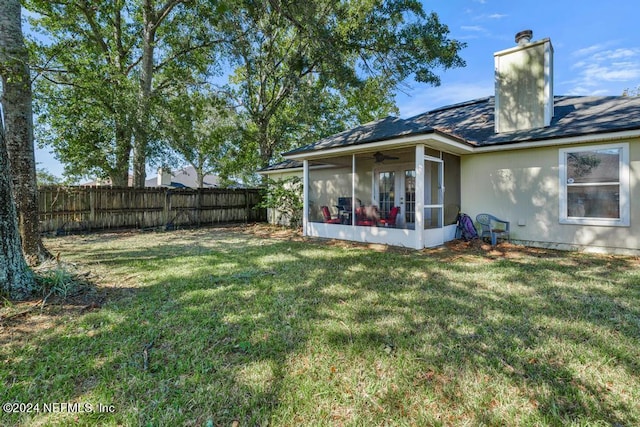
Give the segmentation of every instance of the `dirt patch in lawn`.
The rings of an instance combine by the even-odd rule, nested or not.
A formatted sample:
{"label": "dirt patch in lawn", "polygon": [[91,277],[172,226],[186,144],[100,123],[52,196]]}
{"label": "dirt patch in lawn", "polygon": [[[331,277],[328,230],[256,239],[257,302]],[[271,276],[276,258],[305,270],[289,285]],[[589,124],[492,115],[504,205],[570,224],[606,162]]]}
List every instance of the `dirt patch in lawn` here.
{"label": "dirt patch in lawn", "polygon": [[527,247],[506,242],[499,242],[495,247],[489,243],[480,239],[475,239],[469,241],[459,240],[455,240],[445,243],[442,248],[446,252],[450,252],[453,254],[469,254],[486,256],[491,257],[518,258],[524,256],[542,256],[546,257],[553,256],[562,256],[563,253],[558,251],[538,248]]}
{"label": "dirt patch in lawn", "polygon": [[11,343],[15,345],[28,341],[30,336],[44,330],[50,330],[76,317],[92,311],[99,310],[106,301],[115,295],[118,290],[109,286],[108,282],[87,269],[70,264],[66,264],[58,261],[43,264],[35,269],[38,286],[42,288],[24,301],[12,301],[4,300],[0,301],[0,345]]}
{"label": "dirt patch in lawn", "polygon": [[291,228],[263,223],[256,223],[243,226],[229,227],[232,231],[237,231],[263,238],[267,238],[281,240],[286,240],[303,241],[302,230],[301,228]]}
{"label": "dirt patch in lawn", "polygon": [[50,330],[72,318],[76,317],[90,311],[99,310],[106,298],[94,292],[82,292],[72,297],[63,298],[58,296],[46,298],[35,298],[25,301],[6,303],[0,308],[0,345],[11,343],[18,345],[23,341],[27,341],[29,336],[44,330]]}

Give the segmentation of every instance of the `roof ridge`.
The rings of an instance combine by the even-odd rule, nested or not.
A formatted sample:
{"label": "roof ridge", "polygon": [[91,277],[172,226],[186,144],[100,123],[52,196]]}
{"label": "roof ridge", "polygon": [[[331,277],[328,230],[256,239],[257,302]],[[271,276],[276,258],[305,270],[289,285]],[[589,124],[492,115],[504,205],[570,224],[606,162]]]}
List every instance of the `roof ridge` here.
{"label": "roof ridge", "polygon": [[488,101],[495,96],[487,96],[484,97],[458,103],[452,104],[423,112],[410,117],[404,120],[409,121],[415,118],[429,114],[445,111],[452,109],[463,107],[471,105],[477,104]]}

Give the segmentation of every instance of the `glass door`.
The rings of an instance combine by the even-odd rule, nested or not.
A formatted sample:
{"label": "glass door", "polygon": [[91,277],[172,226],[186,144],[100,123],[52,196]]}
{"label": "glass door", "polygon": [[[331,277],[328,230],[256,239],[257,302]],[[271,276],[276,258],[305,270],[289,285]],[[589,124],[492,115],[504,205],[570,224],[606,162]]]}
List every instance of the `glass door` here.
{"label": "glass door", "polygon": [[410,224],[415,224],[415,212],[416,190],[416,175],[415,168],[411,170],[404,170],[404,211],[405,223]]}
{"label": "glass door", "polygon": [[424,170],[425,170],[424,183],[424,242],[426,247],[431,247],[440,245],[444,243],[444,230],[443,226],[444,218],[444,165],[443,160],[425,155]]}
{"label": "glass door", "polygon": [[391,209],[395,204],[396,191],[395,190],[395,171],[381,171],[378,175],[378,203],[381,216],[383,218],[387,217]]}

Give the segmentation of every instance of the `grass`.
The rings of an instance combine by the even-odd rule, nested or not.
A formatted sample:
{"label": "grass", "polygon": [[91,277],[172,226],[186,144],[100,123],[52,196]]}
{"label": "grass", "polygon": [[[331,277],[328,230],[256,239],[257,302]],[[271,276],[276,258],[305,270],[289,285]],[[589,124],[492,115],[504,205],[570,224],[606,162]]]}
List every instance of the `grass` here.
{"label": "grass", "polygon": [[[101,301],[100,308],[60,304],[2,324],[0,331],[0,394],[5,402],[40,403],[40,413],[0,414],[1,425],[99,425],[290,426],[294,425],[397,426],[501,425],[518,426],[630,426],[640,424],[640,263],[637,258],[536,250],[507,245],[495,249],[465,245],[418,252],[285,237],[264,227],[212,229],[166,233],[99,234],[48,239],[47,246],[64,260],[92,272]],[[91,404],[92,412],[44,411],[45,403]]]}

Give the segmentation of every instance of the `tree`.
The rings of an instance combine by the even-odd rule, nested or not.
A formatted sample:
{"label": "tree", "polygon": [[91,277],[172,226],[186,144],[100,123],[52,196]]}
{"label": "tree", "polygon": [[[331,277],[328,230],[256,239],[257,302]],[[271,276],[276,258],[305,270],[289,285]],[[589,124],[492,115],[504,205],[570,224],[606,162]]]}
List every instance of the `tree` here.
{"label": "tree", "polygon": [[198,188],[203,188],[203,182],[204,176],[216,172],[220,173],[223,169],[223,159],[230,155],[227,151],[240,137],[240,126],[239,119],[230,104],[213,92],[205,88],[196,87],[192,88],[185,87],[179,90],[177,94],[165,102],[161,118],[165,124],[163,134],[168,146],[193,166],[197,174]]}
{"label": "tree", "polygon": [[29,264],[38,264],[51,256],[42,243],[39,228],[37,187],[34,148],[32,98],[28,52],[24,43],[21,25],[21,8],[19,0],[5,0],[0,3],[0,74],[2,78],[2,103],[5,116],[6,140],[6,148],[9,159],[10,175],[13,179],[13,189],[23,250]]}
{"label": "tree", "polygon": [[35,14],[31,21],[51,42],[33,45],[40,59],[39,108],[43,141],[53,146],[57,154],[66,165],[67,174],[109,176],[115,185],[127,185],[128,171],[133,166],[135,187],[144,186],[146,160],[153,154],[156,130],[152,126],[157,102],[173,85],[202,80],[210,65],[210,48],[216,41],[208,21],[216,12],[215,6],[207,2],[193,2],[185,0],[114,0],[103,2],[48,0],[25,0],[25,6]]}
{"label": "tree", "polygon": [[40,187],[48,185],[63,185],[63,181],[58,177],[45,168],[37,168],[36,173],[38,186]]}
{"label": "tree", "polygon": [[25,2],[28,9],[37,13],[37,18],[32,18],[33,27],[42,33],[50,42],[38,45],[36,52],[40,59],[39,71],[41,78],[37,80],[37,102],[40,126],[40,141],[54,147],[56,154],[65,165],[65,176],[95,175],[104,178],[109,177],[115,186],[126,186],[128,182],[136,100],[133,78],[135,60],[134,53],[136,40],[133,34],[136,30],[127,14],[124,1],[99,2],[92,6],[85,2],[39,1],[34,0]]}
{"label": "tree", "polygon": [[252,133],[244,148],[258,149],[261,167],[267,166],[282,151],[307,142],[308,138],[325,136],[336,130],[331,121],[340,116],[339,124],[346,124],[354,118],[377,119],[397,110],[392,100],[394,90],[412,75],[419,81],[438,85],[440,80],[433,70],[465,65],[457,53],[465,45],[447,38],[448,28],[439,22],[437,14],[426,15],[420,3],[414,0],[374,0],[362,2],[331,0],[320,0],[312,2],[285,2],[278,0],[256,2],[240,1],[241,7],[225,17],[221,30],[229,34],[228,54],[236,69],[232,81],[233,93],[250,121]]}
{"label": "tree", "polygon": [[[28,295],[35,286],[34,279],[25,261],[21,247],[20,236],[17,221],[17,214],[11,187],[11,176],[7,173],[0,173],[0,200],[4,201],[0,206],[0,252],[0,294],[4,294],[13,299],[20,299]],[[0,119],[0,171],[10,170],[4,130]],[[4,25],[0,20],[0,27]],[[1,18],[9,15],[0,15]]]}
{"label": "tree", "polygon": [[302,223],[303,201],[303,183],[300,177],[292,177],[280,180],[267,179],[262,191],[262,200],[259,207],[271,209],[277,217],[273,220],[278,224],[295,228],[299,227]]}
{"label": "tree", "polygon": [[[158,63],[156,45],[165,42],[170,42],[172,37],[178,37],[180,33],[173,33],[170,28],[174,24],[182,24],[187,23],[170,19],[173,10],[180,4],[188,3],[188,0],[141,0],[142,32],[142,41],[140,61],[140,85],[138,93],[138,107],[136,113],[136,126],[134,127],[133,168],[134,175],[133,186],[137,188],[143,188],[145,184],[147,155],[149,142],[149,118],[151,114],[154,92],[153,82],[156,69],[163,64]],[[178,52],[172,49],[166,49],[170,55],[178,54],[179,60],[194,48],[188,41],[178,41]],[[169,36],[164,40],[158,40],[158,34],[162,30]],[[168,21],[167,28],[160,28],[164,21]],[[189,15],[197,11],[184,8]],[[188,20],[188,15],[183,15],[179,17],[184,21]],[[188,29],[182,25],[175,25],[183,30]],[[172,61],[171,56],[162,58]],[[178,62],[175,58],[172,65]],[[186,50],[180,51],[183,46]]]}
{"label": "tree", "polygon": [[237,101],[239,114],[247,119],[243,144],[232,144],[229,148],[242,162],[227,162],[228,167],[242,165],[247,170],[266,165],[286,149],[342,129],[358,118],[377,118],[396,111],[392,92],[412,75],[419,81],[437,84],[439,80],[433,69],[464,65],[458,54],[463,44],[447,38],[448,30],[433,13],[427,16],[418,0],[319,0],[311,2],[224,0],[217,2],[196,2],[184,0],[113,0],[105,2],[54,0],[23,0],[28,8],[36,13],[35,27],[45,29],[52,43],[41,47],[42,118],[48,125],[43,130],[63,161],[80,174],[109,175],[114,183],[125,182],[127,168],[132,160],[136,186],[143,186],[146,161],[153,158],[164,122],[153,119],[165,99],[179,85],[204,83],[220,64],[217,59],[222,56],[234,71],[231,87],[225,91]]}

